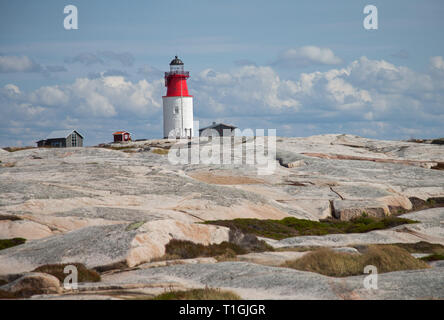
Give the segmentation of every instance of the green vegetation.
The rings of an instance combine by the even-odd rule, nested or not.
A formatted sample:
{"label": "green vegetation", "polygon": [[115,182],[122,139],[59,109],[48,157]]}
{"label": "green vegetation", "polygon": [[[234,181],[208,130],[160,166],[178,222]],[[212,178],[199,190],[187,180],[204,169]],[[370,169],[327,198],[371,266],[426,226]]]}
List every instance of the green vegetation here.
{"label": "green vegetation", "polygon": [[15,215],[5,214],[0,214],[0,221],[3,220],[15,221],[22,220],[19,216]]}
{"label": "green vegetation", "polygon": [[172,291],[166,292],[157,296],[152,299],[154,300],[240,300],[241,298],[236,294],[232,292],[228,291],[223,291],[219,289],[207,288],[202,289],[195,289],[184,291]]}
{"label": "green vegetation", "polygon": [[0,239],[0,250],[6,249],[12,247],[22,244],[26,242],[26,239],[22,238],[14,238],[12,239]]}
{"label": "green vegetation", "polygon": [[145,221],[137,221],[139,222],[135,222],[128,225],[125,230],[128,231],[136,230],[144,224],[147,222]]}
{"label": "green vegetation", "polygon": [[415,258],[408,252],[400,247],[389,245],[368,245],[362,252],[362,254],[355,254],[336,252],[328,248],[319,249],[307,254],[301,258],[293,261],[287,262],[281,266],[300,270],[314,272],[328,276],[339,277],[343,277],[363,274],[364,267],[368,265],[375,265],[379,273],[403,270],[424,269],[429,267],[425,262]]}
{"label": "green vegetation", "polygon": [[410,253],[428,253],[433,254],[444,255],[444,246],[440,244],[436,244],[430,243],[423,241],[419,241],[421,242],[413,243],[397,243],[392,245],[394,245],[402,248]]}
{"label": "green vegetation", "polygon": [[206,245],[198,244],[188,241],[172,239],[165,247],[166,251],[165,259],[169,260],[172,259],[188,259],[200,257],[219,257],[224,259],[229,258],[234,258],[238,254],[245,254],[249,252],[247,250],[233,243],[230,243],[225,241],[219,244],[214,244]]}
{"label": "green vegetation", "polygon": [[126,150],[138,148],[138,146],[136,145],[128,145],[116,146],[104,145],[103,148],[114,150]]}
{"label": "green vegetation", "polygon": [[432,144],[444,145],[444,138],[436,138],[438,139],[434,139],[431,141],[431,145]]}
{"label": "green vegetation", "polygon": [[237,255],[252,252],[256,252],[273,251],[273,248],[263,241],[259,241],[255,236],[255,242],[251,239],[240,244],[225,241],[221,243],[217,244],[204,245],[195,243],[189,241],[173,239],[165,246],[166,254],[159,260],[190,259],[200,257],[215,257],[218,261],[227,260],[233,260]]}
{"label": "green vegetation", "polygon": [[23,150],[32,149],[36,148],[31,146],[26,146],[24,147],[8,147],[2,148],[5,150],[9,152],[15,152]]}
{"label": "green vegetation", "polygon": [[157,149],[153,149],[152,152],[156,154],[163,155],[165,155],[169,153],[169,149],[165,149],[155,148]]}
{"label": "green vegetation", "polygon": [[419,258],[422,260],[428,262],[443,260],[444,260],[444,255],[440,254],[433,254],[425,257]]}
{"label": "green vegetation", "polygon": [[67,275],[64,271],[64,268],[69,265],[73,265],[77,267],[78,275],[78,282],[99,282],[101,279],[100,275],[96,271],[86,268],[83,264],[79,263],[67,263],[65,264],[56,264],[44,265],[37,268],[32,272],[37,272],[46,273],[54,276],[59,279],[59,281],[63,282]]}
{"label": "green vegetation", "polygon": [[234,230],[238,230],[246,234],[253,234],[257,236],[265,237],[279,240],[290,237],[310,235],[342,234],[345,233],[364,233],[374,230],[378,230],[390,228],[404,224],[418,223],[415,221],[398,217],[390,216],[382,218],[367,217],[363,216],[349,221],[341,221],[332,219],[328,219],[319,221],[314,221],[289,217],[279,220],[242,219],[208,221],[204,223],[228,227]]}
{"label": "green vegetation", "polygon": [[426,262],[438,261],[439,260],[444,260],[444,246],[440,244],[435,244],[422,241],[415,243],[401,243],[393,244],[401,248],[402,248],[410,253],[425,253],[430,255],[423,257],[419,259]]}

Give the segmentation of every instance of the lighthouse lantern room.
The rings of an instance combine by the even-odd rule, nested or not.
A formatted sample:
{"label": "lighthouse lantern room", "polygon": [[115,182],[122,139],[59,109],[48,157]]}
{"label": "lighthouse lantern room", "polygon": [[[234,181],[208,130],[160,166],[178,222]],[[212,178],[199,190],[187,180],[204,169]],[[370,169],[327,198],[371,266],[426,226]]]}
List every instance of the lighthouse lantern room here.
{"label": "lighthouse lantern room", "polygon": [[164,131],[164,139],[172,136],[178,138],[191,138],[193,135],[193,97],[189,94],[186,80],[189,78],[189,72],[184,70],[184,64],[176,55],[170,64],[170,71],[165,73],[165,85],[167,88],[167,92],[166,96],[163,96],[163,109]]}

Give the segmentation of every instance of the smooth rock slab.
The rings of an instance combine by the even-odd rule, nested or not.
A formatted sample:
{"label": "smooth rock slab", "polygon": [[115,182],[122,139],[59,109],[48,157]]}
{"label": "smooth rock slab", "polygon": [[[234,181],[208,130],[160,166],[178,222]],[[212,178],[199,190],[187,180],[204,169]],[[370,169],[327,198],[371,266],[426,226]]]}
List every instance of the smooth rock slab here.
{"label": "smooth rock slab", "polygon": [[153,281],[151,279],[180,282],[190,287],[202,287],[206,286],[227,289],[240,293],[245,290],[250,292],[246,294],[240,294],[243,299],[338,299],[329,286],[329,278],[317,274],[293,270],[286,268],[278,268],[242,262],[223,262],[215,264],[181,265],[159,268],[147,269],[125,272],[104,277],[103,282],[110,284],[141,284]]}
{"label": "smooth rock slab", "polygon": [[129,284],[138,285],[153,282],[153,279],[168,281],[177,281],[189,287],[202,287],[206,286],[231,290],[241,295],[242,299],[440,299],[444,298],[444,269],[440,267],[422,270],[393,272],[378,275],[378,283],[379,289],[371,291],[364,288],[364,279],[366,275],[342,278],[333,278],[313,273],[284,268],[272,267],[242,262],[224,262],[215,264],[181,265],[159,268],[130,271],[111,275],[103,278],[103,283],[118,285]]}
{"label": "smooth rock slab", "polygon": [[0,274],[16,273],[30,271],[41,265],[61,263],[79,262],[90,268],[110,265],[118,263],[123,263],[130,267],[164,255],[165,251],[165,245],[172,239],[187,240],[203,244],[218,243],[229,240],[229,229],[224,227],[188,223],[172,220],[161,220],[144,223],[133,230],[126,224],[87,227],[64,234],[28,242],[20,246],[14,247],[0,251]]}
{"label": "smooth rock slab", "polygon": [[4,220],[0,222],[0,239],[7,239],[14,238],[18,237],[27,239],[38,239],[46,237],[53,235],[53,233],[49,227],[45,225],[31,221],[22,220],[14,221]]}

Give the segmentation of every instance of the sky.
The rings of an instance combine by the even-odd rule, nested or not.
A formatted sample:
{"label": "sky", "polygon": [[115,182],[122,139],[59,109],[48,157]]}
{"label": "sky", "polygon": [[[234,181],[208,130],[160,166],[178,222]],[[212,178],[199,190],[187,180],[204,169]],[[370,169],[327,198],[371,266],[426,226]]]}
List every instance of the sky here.
{"label": "sky", "polygon": [[[194,99],[194,116],[201,128],[215,121],[236,125],[241,129],[277,129],[277,136],[306,136],[331,133],[344,133],[379,139],[435,138],[444,136],[444,17],[444,0],[366,0],[267,1],[257,0],[120,1],[110,0],[41,0],[0,0],[0,147],[33,145],[54,130],[75,129],[85,136],[85,146],[112,141],[113,131],[128,130],[135,139],[163,137],[162,98],[166,91],[162,73],[169,70],[169,62],[178,54],[191,74],[187,84]],[[378,29],[368,30],[363,27],[364,7],[369,4],[376,6],[378,13]],[[78,9],[78,29],[66,31],[64,8],[72,4]]]}

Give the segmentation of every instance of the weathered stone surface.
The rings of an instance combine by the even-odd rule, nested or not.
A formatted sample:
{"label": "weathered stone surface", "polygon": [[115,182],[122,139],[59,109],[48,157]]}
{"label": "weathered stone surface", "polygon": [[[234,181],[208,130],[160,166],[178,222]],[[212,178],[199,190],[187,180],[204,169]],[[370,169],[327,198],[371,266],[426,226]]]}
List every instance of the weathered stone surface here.
{"label": "weathered stone surface", "polygon": [[383,202],[375,200],[333,200],[334,212],[334,216],[338,219],[345,221],[351,220],[351,219],[365,215],[372,217],[384,217],[390,215],[389,208]]}
{"label": "weathered stone surface", "polygon": [[31,221],[26,221],[20,220],[16,221],[4,220],[0,222],[0,239],[7,239],[14,238],[18,237],[28,239],[37,239],[47,237],[53,235],[53,233],[50,228],[42,224]]}
{"label": "weathered stone surface", "polygon": [[[381,216],[412,209],[411,196],[426,200],[432,197],[444,197],[444,171],[432,169],[432,163],[444,163],[444,147],[437,145],[367,139],[355,136],[331,134],[302,138],[277,138],[276,169],[269,175],[259,175],[257,166],[241,164],[204,164],[194,165],[169,163],[168,156],[151,152],[157,148],[169,149],[172,143],[166,140],[153,140],[125,143],[131,152],[100,148],[32,149],[14,152],[0,152],[0,161],[14,165],[0,167],[0,215],[19,216],[22,220],[0,220],[0,238],[19,236],[28,239],[26,244],[0,251],[0,274],[33,270],[38,265],[49,263],[82,262],[89,266],[100,266],[122,262],[128,265],[139,265],[163,254],[165,243],[172,238],[185,239],[203,243],[216,242],[226,238],[225,231],[204,229],[198,223],[207,220],[244,218],[279,219],[291,216],[314,220],[336,216],[341,219],[349,219],[362,213]],[[304,278],[303,283],[292,288],[286,285],[289,277],[295,275],[294,270],[281,270],[277,272],[252,264],[237,265],[213,263],[214,267],[205,267],[202,263],[193,267],[181,266],[184,273],[189,271],[196,276],[166,275],[159,271],[174,268],[166,263],[157,266],[156,274],[148,277],[157,290],[168,284],[203,287],[205,281],[195,277],[213,276],[214,269],[223,274],[226,267],[230,276],[256,281],[263,271],[267,275],[259,289],[240,284],[236,289],[246,297],[308,298],[347,297],[328,282],[311,275]],[[334,235],[290,238],[279,241],[266,240],[275,247],[300,246],[318,246],[341,247],[357,244],[425,241],[444,244],[442,208],[404,215],[422,223],[362,234]],[[276,254],[263,253],[249,259],[274,264],[284,258]],[[251,149],[253,137],[248,137],[238,144]],[[217,276],[216,285],[231,285],[230,281]],[[427,283],[427,270],[416,279]],[[413,297],[420,297],[424,292],[406,291]],[[373,298],[357,291],[359,297]],[[132,273],[123,273],[122,277],[132,277]],[[268,287],[278,290],[267,294]],[[248,275],[239,271],[244,266]],[[142,277],[141,283],[146,283],[147,279]]]}
{"label": "weathered stone surface", "polygon": [[378,290],[370,291],[364,288],[364,275],[344,278],[332,278],[309,272],[304,272],[286,268],[280,268],[242,262],[225,262],[214,264],[190,264],[131,271],[104,276],[103,282],[109,285],[127,285],[142,286],[149,283],[165,281],[175,281],[189,287],[214,287],[232,290],[237,293],[244,299],[440,299],[444,298],[444,289],[441,284],[444,280],[444,270],[440,267],[422,270],[393,272],[378,275]]}
{"label": "weathered stone surface", "polygon": [[160,220],[145,223],[135,229],[131,229],[131,225],[125,224],[87,227],[64,234],[45,238],[26,243],[21,246],[0,251],[0,274],[30,271],[41,265],[48,264],[76,262],[82,263],[89,267],[106,266],[122,262],[131,267],[141,263],[149,261],[154,258],[163,256],[165,252],[165,245],[172,239],[187,240],[202,244],[217,243],[229,240],[229,232],[228,228],[206,225],[185,223],[173,220]]}

